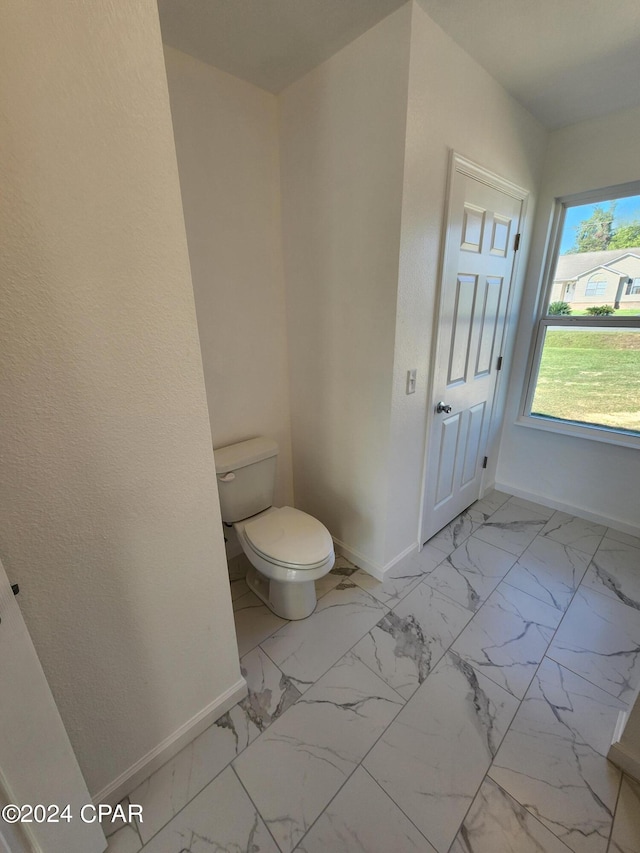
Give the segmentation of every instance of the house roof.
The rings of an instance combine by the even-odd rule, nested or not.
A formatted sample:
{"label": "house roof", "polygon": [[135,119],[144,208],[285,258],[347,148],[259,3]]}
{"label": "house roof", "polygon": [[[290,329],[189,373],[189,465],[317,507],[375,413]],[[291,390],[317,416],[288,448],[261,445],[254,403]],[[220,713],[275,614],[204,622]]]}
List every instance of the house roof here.
{"label": "house roof", "polygon": [[633,255],[640,258],[640,247],[632,247],[623,250],[619,249],[593,252],[589,252],[563,255],[559,256],[555,274],[554,281],[568,281],[573,280],[589,271],[605,266],[615,272],[610,265],[629,255]]}
{"label": "house roof", "polygon": [[609,264],[601,264],[591,268],[582,273],[580,273],[578,277],[582,278],[586,275],[597,272],[599,270],[604,270],[612,272],[619,276],[628,275],[621,271],[616,269]]}

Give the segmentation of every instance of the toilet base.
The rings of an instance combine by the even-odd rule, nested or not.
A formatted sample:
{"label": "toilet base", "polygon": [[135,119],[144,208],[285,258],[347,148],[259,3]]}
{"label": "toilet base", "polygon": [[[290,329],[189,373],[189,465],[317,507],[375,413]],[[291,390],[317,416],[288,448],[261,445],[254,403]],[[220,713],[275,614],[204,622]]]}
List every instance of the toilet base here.
{"label": "toilet base", "polygon": [[315,609],[317,601],[314,581],[290,582],[282,582],[267,578],[252,565],[247,572],[246,581],[249,588],[279,617],[289,620],[299,620],[308,617]]}

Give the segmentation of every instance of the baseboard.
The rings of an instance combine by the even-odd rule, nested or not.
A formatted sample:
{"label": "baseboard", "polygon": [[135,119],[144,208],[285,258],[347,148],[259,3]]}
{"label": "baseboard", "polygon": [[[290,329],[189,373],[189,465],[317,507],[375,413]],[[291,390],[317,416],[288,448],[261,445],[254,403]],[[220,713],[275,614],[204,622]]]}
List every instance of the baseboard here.
{"label": "baseboard", "polygon": [[627,534],[640,537],[640,528],[634,525],[576,506],[541,495],[529,490],[524,490],[504,482],[496,482],[494,488],[520,498],[536,502],[553,509],[559,510],[595,523],[601,524]]}
{"label": "baseboard", "polygon": [[178,729],[132,765],[112,782],[106,786],[93,797],[93,802],[115,805],[134,790],[142,782],[206,729],[248,694],[245,678],[240,678],[236,683],[190,719]]}
{"label": "baseboard", "polygon": [[483,483],[481,488],[481,492],[479,497],[479,501],[488,493],[495,489],[498,489],[498,486],[493,481],[490,483]]}
{"label": "baseboard", "polygon": [[630,751],[622,742],[616,742],[611,745],[607,757],[609,760],[625,773],[640,782],[640,754]]}
{"label": "baseboard", "polygon": [[417,543],[410,546],[386,564],[382,565],[370,560],[355,549],[334,538],[334,544],[336,552],[368,573],[378,580],[383,581],[386,575],[393,568],[403,561],[411,557],[413,554],[418,552],[418,547]]}
{"label": "baseboard", "polygon": [[336,553],[344,557],[380,581],[384,579],[384,566],[376,563],[370,560],[355,549],[335,538],[333,538]]}
{"label": "baseboard", "polygon": [[417,542],[407,548],[384,566],[384,575],[397,567],[402,563],[409,560],[413,555],[419,553],[419,547]]}
{"label": "baseboard", "polygon": [[634,698],[626,709],[620,711],[612,739],[612,743],[607,756],[609,760],[626,773],[640,782],[640,686],[635,692]]}

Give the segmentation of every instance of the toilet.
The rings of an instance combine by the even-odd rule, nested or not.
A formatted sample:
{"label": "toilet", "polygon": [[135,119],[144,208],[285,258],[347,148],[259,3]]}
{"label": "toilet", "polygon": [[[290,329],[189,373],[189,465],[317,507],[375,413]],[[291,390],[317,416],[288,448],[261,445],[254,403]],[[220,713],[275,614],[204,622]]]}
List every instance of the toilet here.
{"label": "toilet", "polygon": [[310,515],[291,507],[273,507],[273,501],[278,449],[276,442],[267,438],[259,437],[214,450],[222,522],[233,525],[241,546],[251,565],[246,578],[249,588],[277,615],[288,620],[304,619],[314,611],[317,602],[314,582],[328,573],[334,565],[335,557],[331,535],[322,523]]}

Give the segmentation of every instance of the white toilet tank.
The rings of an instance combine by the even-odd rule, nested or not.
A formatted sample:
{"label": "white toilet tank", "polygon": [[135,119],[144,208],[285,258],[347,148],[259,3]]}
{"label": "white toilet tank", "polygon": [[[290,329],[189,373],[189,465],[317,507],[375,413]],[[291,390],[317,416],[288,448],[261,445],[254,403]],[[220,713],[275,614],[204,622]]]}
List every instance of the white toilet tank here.
{"label": "white toilet tank", "polygon": [[277,443],[269,438],[259,437],[214,450],[218,487],[221,509],[222,520],[230,524],[250,517],[272,506],[275,482],[278,448]]}

